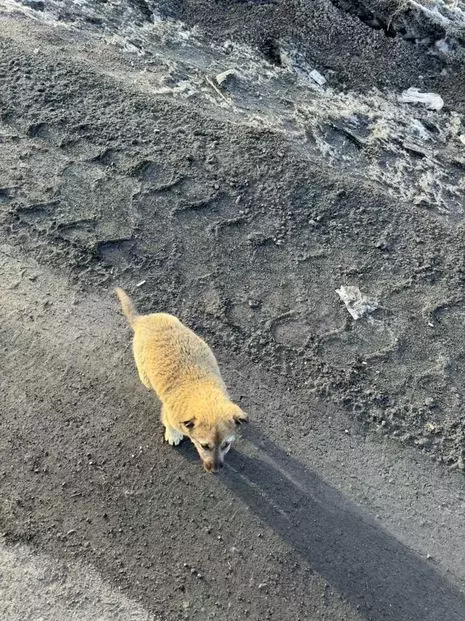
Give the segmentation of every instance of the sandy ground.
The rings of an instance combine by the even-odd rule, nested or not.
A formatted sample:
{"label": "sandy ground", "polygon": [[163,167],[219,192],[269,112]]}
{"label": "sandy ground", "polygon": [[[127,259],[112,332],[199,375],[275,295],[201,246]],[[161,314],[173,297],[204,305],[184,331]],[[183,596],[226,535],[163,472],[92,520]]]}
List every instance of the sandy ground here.
{"label": "sandy ground", "polygon": [[[1,455],[2,604],[7,619],[284,619],[463,620],[464,614],[463,476],[465,427],[462,409],[465,353],[463,295],[464,146],[462,41],[456,11],[446,33],[424,10],[411,13],[408,32],[402,10],[386,26],[387,3],[359,3],[348,12],[345,3],[217,2],[155,3],[21,2],[0,1],[0,136],[1,312]],[[189,447],[174,450],[162,445],[157,403],[137,382],[130,355],[130,335],[110,291],[116,282],[130,289],[142,310],[164,310],[178,314],[213,345],[232,391],[253,419],[222,477],[206,477]],[[344,285],[356,286],[373,301],[376,311],[354,321],[334,290]],[[438,91],[445,103],[439,112],[398,102],[398,94],[409,86]],[[315,68],[327,81],[319,86],[311,76]]]}

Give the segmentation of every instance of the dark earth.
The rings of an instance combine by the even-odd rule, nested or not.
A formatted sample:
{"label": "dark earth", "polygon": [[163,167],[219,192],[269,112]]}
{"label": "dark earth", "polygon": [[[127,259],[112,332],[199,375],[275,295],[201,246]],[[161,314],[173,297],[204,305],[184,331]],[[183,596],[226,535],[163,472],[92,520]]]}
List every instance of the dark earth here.
{"label": "dark earth", "polygon": [[[464,470],[465,278],[465,76],[463,3],[431,13],[430,4],[363,1],[69,1],[0,0],[0,350],[0,534],[0,618],[9,620],[182,619],[461,621],[465,618]],[[139,384],[131,356],[130,333],[111,291],[118,284],[132,294],[140,310],[173,312],[205,338],[216,353],[231,393],[252,418],[219,477],[206,475],[189,445],[174,449],[163,444],[156,399]],[[353,320],[335,289],[354,285],[373,302],[373,311]],[[411,86],[441,95],[445,105],[438,111],[397,100]],[[314,70],[327,81],[319,85],[311,75]]]}

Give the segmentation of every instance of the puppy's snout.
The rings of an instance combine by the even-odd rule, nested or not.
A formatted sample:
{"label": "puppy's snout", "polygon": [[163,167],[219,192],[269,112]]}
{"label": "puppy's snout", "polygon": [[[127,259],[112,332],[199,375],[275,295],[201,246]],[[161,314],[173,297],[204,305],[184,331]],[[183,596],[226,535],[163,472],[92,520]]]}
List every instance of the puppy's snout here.
{"label": "puppy's snout", "polygon": [[213,461],[203,461],[203,465],[205,470],[208,472],[212,472],[214,467],[214,465]]}
{"label": "puppy's snout", "polygon": [[204,467],[206,471],[212,473],[216,473],[221,469],[223,468],[224,464],[222,461],[218,460],[212,461],[208,460],[203,462]]}

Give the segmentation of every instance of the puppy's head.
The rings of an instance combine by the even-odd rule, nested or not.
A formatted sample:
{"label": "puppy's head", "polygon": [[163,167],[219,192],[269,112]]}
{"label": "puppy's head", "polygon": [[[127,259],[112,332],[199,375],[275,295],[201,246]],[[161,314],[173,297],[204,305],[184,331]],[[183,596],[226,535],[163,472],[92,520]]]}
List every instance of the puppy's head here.
{"label": "puppy's head", "polygon": [[234,404],[230,403],[224,408],[220,409],[216,416],[212,417],[205,417],[200,414],[194,418],[183,422],[184,433],[188,435],[196,448],[202,461],[203,466],[207,472],[216,473],[224,466],[224,458],[235,439],[235,434],[236,426],[248,421],[248,417],[240,408]]}

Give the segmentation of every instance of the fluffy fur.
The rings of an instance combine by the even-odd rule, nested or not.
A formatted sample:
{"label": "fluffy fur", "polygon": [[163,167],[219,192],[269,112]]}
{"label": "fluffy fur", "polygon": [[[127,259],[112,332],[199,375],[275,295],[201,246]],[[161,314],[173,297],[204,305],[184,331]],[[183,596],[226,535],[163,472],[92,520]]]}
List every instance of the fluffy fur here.
{"label": "fluffy fur", "polygon": [[148,388],[154,390],[162,403],[161,421],[165,428],[165,440],[172,445],[176,445],[187,435],[197,449],[205,469],[210,472],[215,472],[223,466],[225,455],[233,442],[235,425],[247,421],[247,415],[231,401],[213,353],[204,341],[175,317],[166,313],[139,315],[127,294],[118,287],[116,293],[122,306],[122,310],[134,332],[133,353],[141,382]]}

